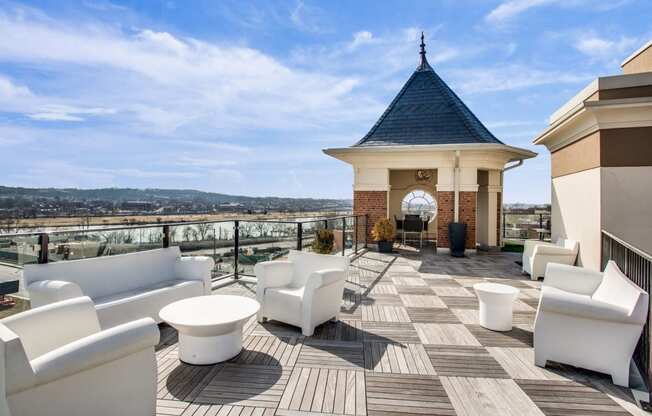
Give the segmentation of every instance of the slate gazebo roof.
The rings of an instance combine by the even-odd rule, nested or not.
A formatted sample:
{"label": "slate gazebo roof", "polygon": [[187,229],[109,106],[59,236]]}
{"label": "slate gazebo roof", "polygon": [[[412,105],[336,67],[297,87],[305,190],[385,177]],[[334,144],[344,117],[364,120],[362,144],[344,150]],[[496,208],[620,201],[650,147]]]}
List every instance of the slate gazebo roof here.
{"label": "slate gazebo roof", "polygon": [[437,74],[426,60],[426,52],[422,34],[421,41],[421,63],[380,118],[365,137],[352,147],[457,144],[503,144],[478,119],[442,79]]}

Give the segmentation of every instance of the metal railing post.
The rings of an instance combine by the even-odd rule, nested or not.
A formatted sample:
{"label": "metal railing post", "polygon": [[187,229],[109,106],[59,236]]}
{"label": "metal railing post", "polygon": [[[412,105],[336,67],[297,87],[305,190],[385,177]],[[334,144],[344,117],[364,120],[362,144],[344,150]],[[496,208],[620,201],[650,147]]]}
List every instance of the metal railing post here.
{"label": "metal railing post", "polygon": [[368,248],[368,214],[365,214],[364,217],[365,218],[364,225],[364,248]]}
{"label": "metal railing post", "polygon": [[502,223],[503,239],[507,238],[506,237],[506,214],[507,213],[503,212],[503,225]]}
{"label": "metal railing post", "polygon": [[358,216],[354,216],[354,253],[357,254],[358,250],[358,236],[359,232],[358,225]]}
{"label": "metal railing post", "polygon": [[295,248],[299,251],[302,251],[302,223],[299,222],[298,224],[297,231],[297,248]]}
{"label": "metal railing post", "polygon": [[162,245],[163,243],[163,248],[167,248],[170,247],[170,226],[168,225],[164,225],[163,228],[163,238]]}
{"label": "metal railing post", "polygon": [[239,221],[235,219],[234,224],[234,279],[239,279],[238,267],[239,259]]}
{"label": "metal railing post", "polygon": [[345,254],[346,244],[346,217],[343,217],[342,220],[342,256],[346,255]]}
{"label": "metal railing post", "polygon": [[328,220],[323,220],[324,229],[328,229]]}
{"label": "metal railing post", "polygon": [[38,260],[37,260],[39,264],[43,264],[48,263],[49,259],[49,252],[48,248],[49,242],[49,236],[47,233],[39,234],[38,240],[39,246]]}

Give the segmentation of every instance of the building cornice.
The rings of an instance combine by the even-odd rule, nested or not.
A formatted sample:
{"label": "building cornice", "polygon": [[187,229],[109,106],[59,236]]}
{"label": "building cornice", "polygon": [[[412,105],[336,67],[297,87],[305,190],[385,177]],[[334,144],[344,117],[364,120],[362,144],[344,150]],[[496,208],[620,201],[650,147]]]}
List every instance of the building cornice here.
{"label": "building cornice", "polygon": [[608,129],[646,127],[652,126],[652,97],[638,97],[638,98],[586,101],[579,104],[560,119],[537,136],[534,140],[535,144],[544,145],[551,151],[557,150],[600,130]]}

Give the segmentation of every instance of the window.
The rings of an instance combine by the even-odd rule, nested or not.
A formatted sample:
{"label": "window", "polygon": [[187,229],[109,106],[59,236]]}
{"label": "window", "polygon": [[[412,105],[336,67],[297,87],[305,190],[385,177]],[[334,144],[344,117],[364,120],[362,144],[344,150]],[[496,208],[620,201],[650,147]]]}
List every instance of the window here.
{"label": "window", "polygon": [[432,219],[436,216],[437,210],[437,204],[432,195],[425,191],[421,190],[415,190],[410,192],[403,198],[401,207],[403,215],[417,215],[426,216]]}

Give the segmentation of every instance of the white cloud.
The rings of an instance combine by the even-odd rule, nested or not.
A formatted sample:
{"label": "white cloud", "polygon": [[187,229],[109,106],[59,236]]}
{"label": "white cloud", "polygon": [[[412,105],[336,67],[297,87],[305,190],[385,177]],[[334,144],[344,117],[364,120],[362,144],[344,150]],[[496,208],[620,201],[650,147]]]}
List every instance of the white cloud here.
{"label": "white cloud", "polygon": [[80,108],[64,105],[45,105],[37,112],[28,114],[28,117],[35,120],[48,121],[84,121],[86,116],[97,116],[115,114],[117,110],[106,108]]}
{"label": "white cloud", "polygon": [[14,84],[12,81],[4,77],[0,76],[0,100],[9,100],[19,98],[31,97],[32,93],[28,87]]}
{"label": "white cloud", "polygon": [[299,0],[290,14],[290,19],[299,30],[312,33],[327,33],[331,31],[325,23],[325,17],[323,11],[318,7],[306,5],[302,0]]}
{"label": "white cloud", "polygon": [[641,42],[635,38],[623,36],[615,40],[607,39],[599,36],[594,33],[590,32],[579,35],[574,45],[577,50],[586,55],[596,60],[611,61],[613,60],[620,61],[634,51]]}
{"label": "white cloud", "polygon": [[546,85],[565,84],[575,84],[584,82],[593,78],[592,74],[582,74],[575,71],[566,72],[555,70],[544,70],[516,64],[502,66],[456,70],[452,72],[455,85],[461,93],[473,94],[523,89]]}
{"label": "white cloud", "polygon": [[554,5],[565,8],[581,7],[585,9],[601,12],[617,8],[622,6],[630,2],[630,0],[504,0],[496,7],[489,12],[485,17],[486,21],[493,24],[500,25],[512,20],[521,14],[531,9],[548,5]]}

